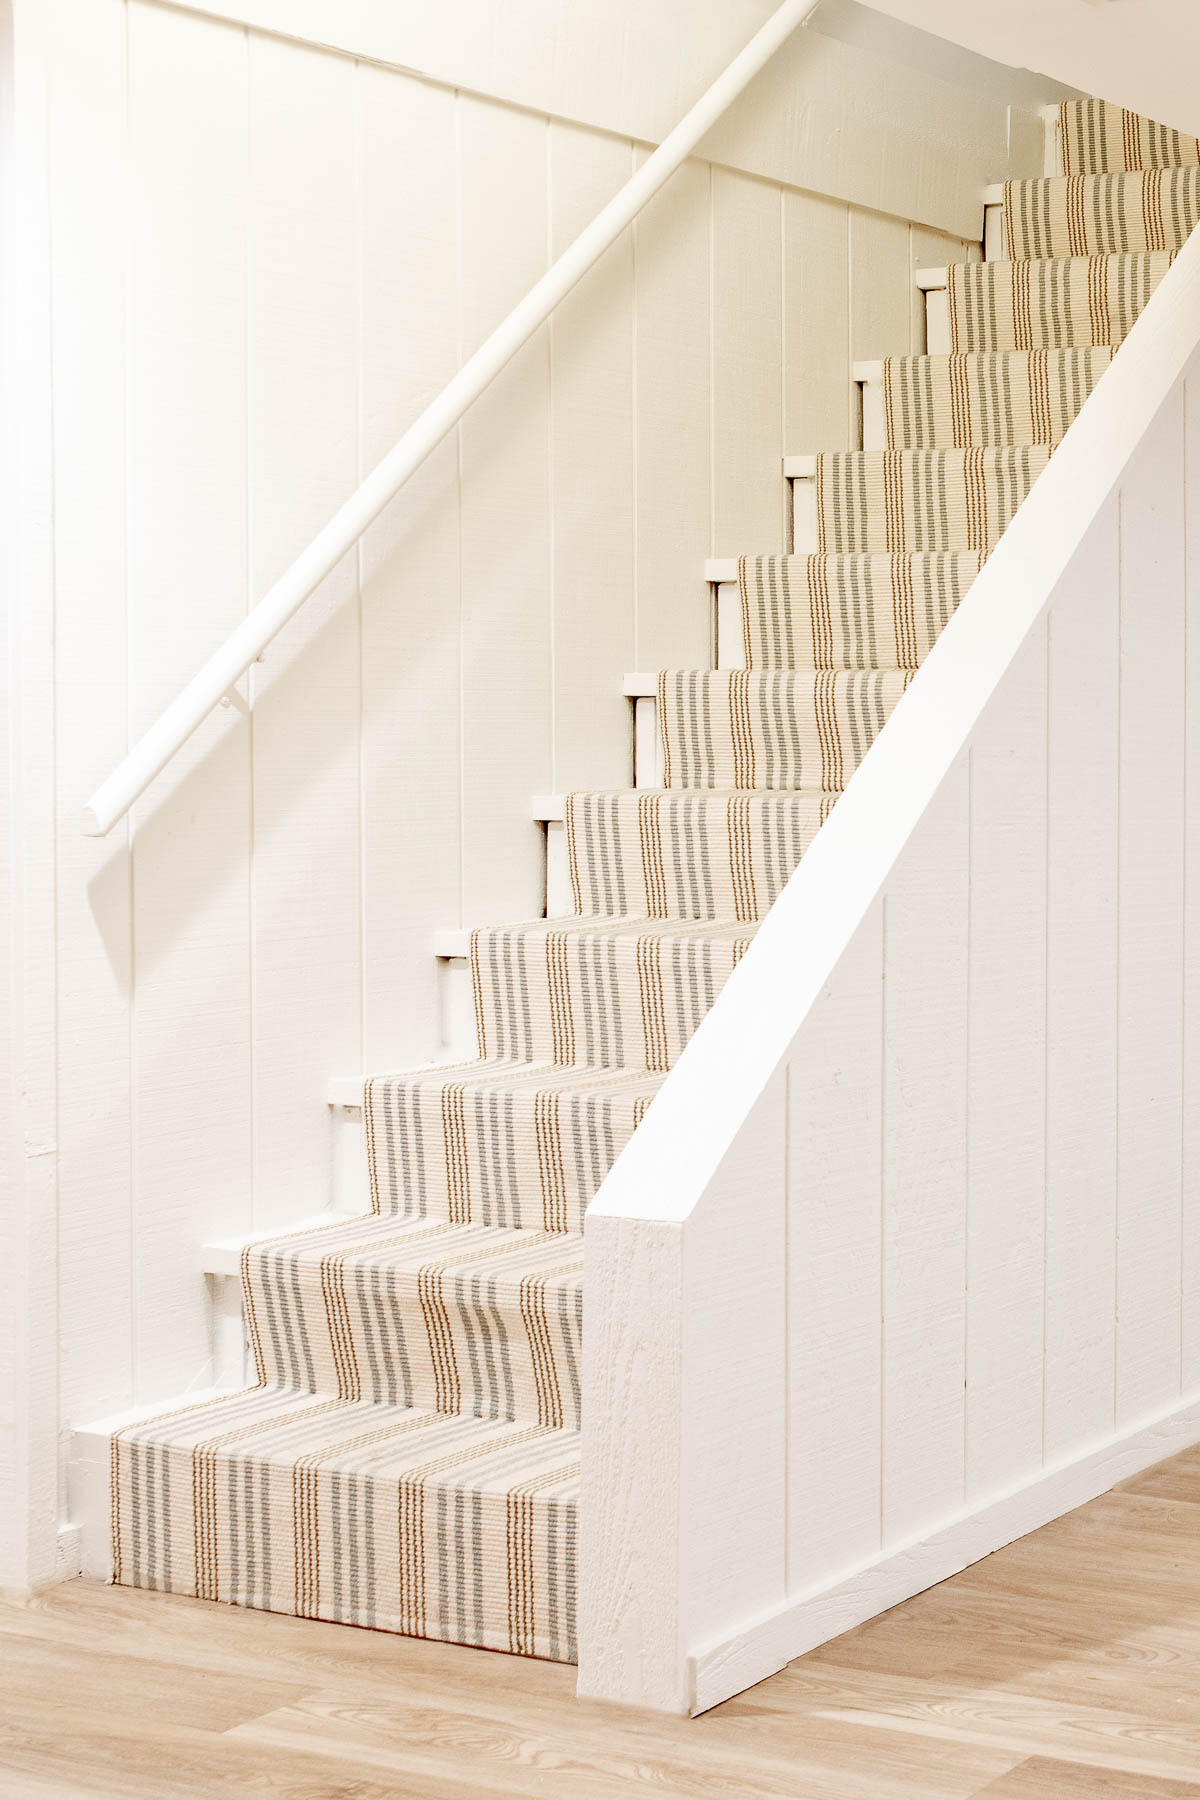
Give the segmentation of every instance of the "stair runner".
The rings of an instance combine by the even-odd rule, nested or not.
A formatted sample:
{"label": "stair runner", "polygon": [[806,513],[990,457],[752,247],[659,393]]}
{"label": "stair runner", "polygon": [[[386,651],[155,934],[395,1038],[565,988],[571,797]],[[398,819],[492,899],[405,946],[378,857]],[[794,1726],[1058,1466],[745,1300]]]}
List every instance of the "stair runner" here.
{"label": "stair runner", "polygon": [[1064,105],[1059,126],[1065,177],[1008,184],[1004,207],[1010,260],[957,265],[948,276],[952,355],[893,357],[883,368],[887,449],[817,459],[818,555],[745,557],[740,575],[746,669],[664,672],[658,680],[664,788],[567,796],[565,822],[575,915],[474,931],[470,943],[480,1059],[372,1078],[365,1093],[372,1213],[250,1246],[242,1258],[244,1307],[260,1385],[212,1402],[178,1408],[116,1434],[112,1447],[114,1569],[118,1582],[568,1661],[575,1659],[583,1220],[589,1202],[934,641],[1200,215],[1197,143],[1097,101]]}

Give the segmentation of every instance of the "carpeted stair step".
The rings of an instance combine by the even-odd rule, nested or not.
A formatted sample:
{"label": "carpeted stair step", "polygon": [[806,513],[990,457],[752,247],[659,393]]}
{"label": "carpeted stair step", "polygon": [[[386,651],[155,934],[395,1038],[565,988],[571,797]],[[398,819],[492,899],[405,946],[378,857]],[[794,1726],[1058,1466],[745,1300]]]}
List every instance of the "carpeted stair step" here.
{"label": "carpeted stair step", "polygon": [[953,450],[824,453],[816,458],[816,501],[819,549],[828,554],[969,550],[989,554],[1049,459],[1050,446]]}
{"label": "carpeted stair step", "polygon": [[1035,261],[998,261],[952,264],[948,271],[948,308],[951,351],[996,353],[1056,347],[1119,346],[1174,260],[1173,250],[1151,253],[1074,257]]}
{"label": "carpeted stair step", "polygon": [[1065,102],[1059,108],[1060,153],[1063,172],[1068,175],[1129,172],[1153,169],[1190,167],[1200,163],[1200,140],[1105,101],[1091,98]]}
{"label": "carpeted stair step", "polygon": [[655,917],[757,921],[765,915],[838,798],[833,793],[783,793],[651,789],[576,793],[566,796],[565,816],[569,862],[577,910],[582,914],[642,913]]}
{"label": "carpeted stair step", "polygon": [[1108,346],[889,358],[884,361],[881,379],[887,449],[929,449],[1052,444],[1062,438],[1111,360],[1112,350]]}
{"label": "carpeted stair step", "polygon": [[1062,176],[1004,183],[1005,253],[1014,260],[1057,258],[1180,249],[1200,217],[1200,167],[1143,170],[1127,173]]}
{"label": "carpeted stair step", "polygon": [[917,668],[982,567],[983,556],[974,550],[944,553],[912,552],[894,555],[808,555],[743,557],[738,564],[746,667],[757,670],[775,668]]}
{"label": "carpeted stair step", "polygon": [[358,1401],[499,1419],[520,1418],[555,1427],[579,1428],[583,1241],[579,1232],[548,1232],[452,1223],[434,1218],[366,1215],[247,1247],[242,1266],[246,1318],[260,1382]]}
{"label": "carpeted stair step", "polygon": [[377,1214],[422,1216],[455,1222],[553,1232],[581,1232],[585,1210],[659,1089],[663,1076],[638,1068],[565,1068],[547,1062],[489,1060],[372,1077],[365,1086],[364,1115],[373,1208]]}
{"label": "carpeted stair step", "polygon": [[576,1431],[331,1397],[291,1388],[263,1387],[172,1412],[115,1434],[112,1449],[114,1578],[119,1583],[556,1660],[574,1661],[579,1439]]}
{"label": "carpeted stair step", "polygon": [[663,1071],[672,1066],[752,940],[754,923],[629,917],[594,920],[571,918],[479,930],[471,935],[480,1055]]}
{"label": "carpeted stair step", "polygon": [[670,788],[805,790],[815,793],[839,793],[870,747],[911,678],[911,672],[885,669],[801,671],[663,671],[659,677],[658,712],[662,737],[664,784]]}

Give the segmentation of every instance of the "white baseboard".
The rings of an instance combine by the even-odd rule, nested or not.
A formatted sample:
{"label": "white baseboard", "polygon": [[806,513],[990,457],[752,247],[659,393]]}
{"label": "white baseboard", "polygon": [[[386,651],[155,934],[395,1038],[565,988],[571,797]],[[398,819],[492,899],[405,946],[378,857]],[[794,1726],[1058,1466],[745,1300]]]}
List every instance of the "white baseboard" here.
{"label": "white baseboard", "polygon": [[783,1668],[788,1662],[945,1579],[1004,1546],[1094,1498],[1143,1469],[1200,1442],[1200,1397],[1197,1393],[1184,1404],[1105,1441],[1070,1462],[1044,1471],[1021,1485],[946,1520],[930,1532],[809,1591],[688,1659],[692,1714],[706,1710]]}

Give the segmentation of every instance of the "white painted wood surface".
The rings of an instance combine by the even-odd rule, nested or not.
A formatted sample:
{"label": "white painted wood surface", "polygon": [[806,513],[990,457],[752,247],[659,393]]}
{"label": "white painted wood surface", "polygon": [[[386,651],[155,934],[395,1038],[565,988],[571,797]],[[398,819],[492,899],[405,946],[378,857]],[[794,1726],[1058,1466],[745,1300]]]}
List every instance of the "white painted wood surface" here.
{"label": "white painted wood surface", "polygon": [[[589,1326],[583,1502],[614,1535],[591,1540],[581,1577],[588,1630],[603,1632],[614,1567],[644,1570],[669,1516],[680,1521],[678,1594],[659,1571],[645,1609],[627,1592],[619,1626],[581,1664],[581,1692],[637,1701],[642,1670],[654,1668],[653,1703],[686,1711],[711,1705],[835,1633],[962,1566],[1200,1434],[1194,1371],[1200,1298],[1195,1189],[1196,911],[1185,878],[1197,855],[1185,628],[1194,603],[1200,491],[1187,457],[1200,417],[1200,235],[1186,246],[876,742],[592,1205],[586,1244]],[[760,1347],[786,1344],[788,1543],[781,1594],[772,1521],[779,1471],[759,1438],[775,1392]],[[716,1583],[692,1632],[683,1573],[726,1564],[728,1519],[754,1518],[754,1557],[740,1594]],[[682,1271],[652,1298],[612,1279],[644,1241],[668,1242]],[[736,1280],[727,1324],[720,1311],[736,1231],[785,1253],[757,1261],[757,1298]],[[639,1486],[609,1491],[614,1458],[651,1454],[658,1460]],[[697,1405],[719,1371],[720,1448]],[[620,1410],[602,1404],[600,1370],[620,1362]],[[739,1492],[726,1478],[744,1428],[746,1478]],[[680,1345],[668,1380],[657,1380],[657,1346]],[[702,1345],[692,1340],[692,1317],[713,1321]],[[785,1117],[771,1100],[786,1077]]]}
{"label": "white painted wood surface", "polygon": [[[29,123],[23,380],[31,571],[22,617],[30,856],[27,1063],[37,1207],[31,1264],[60,1296],[61,1343],[41,1343],[65,1427],[118,1406],[151,1404],[210,1378],[212,1323],[195,1251],[208,1235],[265,1229],[320,1210],[336,1174],[323,1082],[332,1069],[393,1067],[472,1049],[466,964],[431,955],[432,932],[542,910],[546,830],[529,815],[530,791],[629,780],[633,759],[623,671],[708,663],[711,601],[702,562],[722,532],[730,554],[784,546],[780,452],[850,443],[849,296],[877,278],[844,193],[862,193],[883,152],[860,123],[835,193],[801,193],[736,167],[689,161],[537,347],[492,415],[474,414],[371,529],[268,661],[254,669],[255,724],[235,705],[216,714],[123,835],[80,843],[77,810],[114,759],[228,631],[291,552],[417,414],[595,200],[647,153],[632,127],[607,135],[306,44],[152,0],[17,0]],[[887,139],[931,133],[928,81],[892,86]],[[994,101],[958,94],[946,116],[1000,167]],[[771,463],[765,499],[725,447],[736,437],[752,455],[769,414]],[[953,231],[958,212],[929,157],[920,163],[924,215]],[[818,51],[842,108],[863,70],[844,45]],[[54,1495],[54,1418],[38,1442],[44,1494]],[[756,295],[751,264],[761,258],[777,287]],[[691,95],[670,89],[670,118]]]}
{"label": "white painted wood surface", "polygon": [[[979,193],[999,173],[1042,174],[1041,100],[1056,97],[1052,86],[1032,95],[1030,75],[961,55],[952,71],[944,53],[926,68],[918,56],[892,57],[886,32],[874,48],[861,20],[854,44],[823,34],[819,18],[800,38],[785,46],[703,145],[705,157],[759,178],[976,237]],[[657,143],[773,11],[773,0],[729,0],[721,6],[699,8],[685,0],[574,0],[566,10],[555,0],[461,0],[454,10],[432,0],[280,0],[173,0],[202,13],[387,64],[444,85],[643,142]]]}

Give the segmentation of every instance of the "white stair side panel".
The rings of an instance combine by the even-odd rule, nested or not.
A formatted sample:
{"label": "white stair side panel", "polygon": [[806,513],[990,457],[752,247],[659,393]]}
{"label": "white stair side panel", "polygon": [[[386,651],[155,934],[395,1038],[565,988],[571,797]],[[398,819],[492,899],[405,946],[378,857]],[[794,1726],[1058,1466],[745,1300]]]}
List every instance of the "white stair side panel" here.
{"label": "white stair side panel", "polygon": [[1181,1254],[1180,1184],[1182,1127],[1182,1053],[1185,589],[1184,585],[1183,394],[1180,386],[1166,404],[1130,463],[1122,484],[1120,562],[1121,596],[1119,943],[1118,999],[1121,1040],[1118,1097],[1116,1413],[1120,1425],[1167,1405],[1180,1392],[1180,1309],[1162,1306],[1164,1285],[1177,1285]]}
{"label": "white stair side panel", "polygon": [[129,828],[123,824],[102,841],[82,837],[75,824],[80,798],[128,749],[128,635],[125,614],[125,339],[124,181],[119,164],[127,127],[125,16],[109,8],[45,8],[55,47],[49,166],[54,293],[47,315],[53,325],[54,650],[57,705],[54,770],[60,825],[55,853],[46,865],[57,877],[56,917],[45,922],[57,935],[60,969],[70,974],[58,983],[57,1085],[74,1103],[57,1109],[58,1289],[60,1311],[71,1323],[61,1342],[58,1371],[60,1410],[66,1418],[87,1417],[132,1400],[131,1073],[128,1062],[132,951]]}
{"label": "white stair side panel", "polygon": [[652,695],[634,698],[634,786],[639,787],[661,787],[663,780],[663,757],[656,696]]}
{"label": "white stair side panel", "polygon": [[925,317],[925,351],[929,354],[950,354],[951,341],[948,299],[948,276],[946,268],[920,268],[916,274],[916,285],[924,297]]}
{"label": "white stair side panel", "polygon": [[[550,319],[552,435],[551,476],[553,548],[553,753],[551,782],[560,789],[619,786],[627,782],[629,762],[628,710],[620,692],[619,675],[636,658],[634,565],[633,242],[627,231],[561,304]],[[549,127],[550,232],[553,257],[564,250],[632,175],[631,144],[553,120]]]}
{"label": "white stair side panel", "polygon": [[880,1551],[883,1309],[880,1223],[882,1198],[883,904],[876,906],[843,956],[826,996],[822,1027],[799,1046],[788,1070],[788,1344],[789,1384],[788,1586],[798,1594],[825,1568],[852,1566]]}
{"label": "white stair side panel", "polygon": [[[327,1121],[320,1097],[328,1068],[361,1065],[360,644],[356,554],[350,553],[253,670],[254,982],[254,1225],[267,1230],[320,1206],[325,1188]],[[281,38],[250,33],[250,328],[249,511],[252,591],[260,596],[305,547],[362,475],[357,442],[357,349],[356,78],[353,66]]]}
{"label": "white stair side panel", "polygon": [[968,982],[969,856],[969,768],[961,758],[898,858],[884,919],[885,1000],[883,1054],[883,1544],[889,1548],[962,1504],[964,1488],[965,1268]]}
{"label": "white stair side panel", "polygon": [[819,548],[819,538],[815,471],[791,476],[792,497],[792,552],[798,555],[816,553]]}
{"label": "white stair side panel", "polygon": [[[440,922],[460,917],[461,794],[459,688],[460,611],[458,442],[456,433],[441,445],[365,534],[360,551],[362,632],[363,1066],[374,1070],[430,1061],[439,1044],[439,989],[428,937]],[[456,210],[456,102],[453,93],[364,62],[358,69],[362,251],[360,436],[362,467],[371,469],[459,367]]]}
{"label": "white stair side panel", "polygon": [[910,230],[911,274],[909,288],[910,314],[910,351],[915,355],[936,353],[934,343],[930,341],[928,299],[920,285],[919,274],[933,267],[965,261],[978,261],[983,253],[981,241],[958,239],[930,228],[914,224]]}
{"label": "white stair side panel", "polygon": [[[685,1643],[710,1641],[733,1611],[751,1617],[787,1601],[787,1344],[787,1070],[780,1068],[754,1105],[754,1126],[726,1156],[684,1239],[682,1303],[679,1322],[687,1378],[682,1389],[682,1495],[678,1552]],[[729,1355],[728,1321],[738,1321],[737,1352]]]}
{"label": "white stair side panel", "polygon": [[1044,1454],[1052,1465],[1110,1433],[1114,1417],[1117,1035],[1118,734],[1103,723],[1118,718],[1118,505],[1115,497],[1093,528],[1063,582],[1049,623],[1046,1130],[1046,1273]]}
{"label": "white stair side panel", "polygon": [[883,361],[864,361],[854,363],[852,373],[860,393],[861,446],[864,451],[881,451],[887,448],[886,414],[884,402]]}
{"label": "white stair side panel", "polygon": [[[911,270],[909,225],[904,221],[880,214],[852,209],[849,223],[850,287],[850,362],[909,353],[911,342],[910,302]],[[850,410],[847,441],[851,447],[859,447],[858,393],[850,382],[846,391]],[[816,449],[820,446],[793,443],[788,448]]]}
{"label": "white stair side panel", "polygon": [[436,1053],[438,1061],[453,1062],[468,1061],[478,1055],[478,1039],[471,968],[468,952],[461,955],[440,957],[438,967],[439,1011],[439,1042]]}
{"label": "white stair side panel", "polygon": [[971,751],[971,810],[969,963],[970,1025],[967,1052],[967,1173],[966,1500],[988,1499],[1039,1465],[1042,1455],[1043,1280],[1045,1199],[1046,825],[1046,633],[1044,623],[1035,628],[1014,662],[1006,691],[996,698]]}
{"label": "white stair side panel", "polygon": [[[708,620],[697,601],[696,548],[711,545],[711,490],[710,183],[708,166],[689,160],[634,222],[636,434],[636,663],[644,667],[700,667],[709,659]],[[639,150],[634,161],[640,166],[646,154]]]}
{"label": "white stair side panel", "polygon": [[716,584],[716,624],[717,644],[716,667],[720,669],[737,669],[746,667],[745,638],[740,586],[737,581]]}
{"label": "white stair side panel", "polygon": [[778,192],[723,167],[712,166],[712,206],[713,527],[712,550],[715,555],[777,551],[783,546],[786,497],[778,463],[784,447],[779,355],[782,338],[781,283],[781,200]]}
{"label": "white stair side panel", "polygon": [[[248,403],[245,328],[248,217],[247,39],[175,11],[136,6],[128,14],[129,121],[127,445],[131,735],[141,734],[245,615],[247,604],[246,437]],[[210,1327],[203,1285],[180,1248],[206,1230],[231,1231],[251,1223],[251,725],[230,707],[207,720],[134,810],[132,1065],[132,1236],[135,1403],[155,1402],[208,1378]]]}
{"label": "white stair side panel", "polygon": [[[1185,698],[1187,724],[1185,847],[1184,1068],[1184,1123],[1182,1189],[1182,1371],[1184,1392],[1200,1387],[1200,656],[1195,651],[1200,642],[1200,532],[1192,528],[1187,536],[1187,690]],[[1187,516],[1190,521],[1200,519],[1200,363],[1196,361],[1188,374],[1185,386]]]}
{"label": "white stair side panel", "polygon": [[1061,122],[1059,108],[1057,104],[1039,109],[1045,137],[1043,173],[1048,179],[1063,174],[1062,161]]}
{"label": "white stair side panel", "polygon": [[562,917],[573,912],[574,906],[565,824],[559,820],[546,822],[546,916],[550,918]]}
{"label": "white stair side panel", "polygon": [[[551,667],[550,452],[550,354],[548,328],[543,328],[509,364],[462,422],[462,569],[463,919],[531,918],[542,908],[544,880],[541,833],[528,815],[526,795],[551,784],[551,705],[548,682],[529,675]],[[547,268],[547,122],[459,95],[462,356],[469,355]]]}
{"label": "white stair side panel", "polygon": [[984,210],[983,254],[986,261],[1001,260],[1007,256],[1003,203],[993,201],[986,204]]}
{"label": "white stair side panel", "polygon": [[852,444],[843,361],[830,346],[849,345],[850,264],[849,210],[843,202],[814,193],[783,191],[783,264],[784,446],[805,445],[820,450],[846,449]]}

